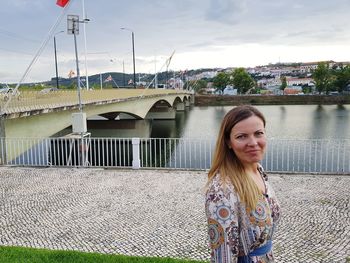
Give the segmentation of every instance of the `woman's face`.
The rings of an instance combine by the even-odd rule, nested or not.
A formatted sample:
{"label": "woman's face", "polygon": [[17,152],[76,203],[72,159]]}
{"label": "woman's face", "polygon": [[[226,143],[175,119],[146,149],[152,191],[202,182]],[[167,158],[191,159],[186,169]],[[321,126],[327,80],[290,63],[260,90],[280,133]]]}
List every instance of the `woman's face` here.
{"label": "woman's face", "polygon": [[258,162],[262,160],[265,152],[266,146],[266,138],[264,124],[262,120],[254,115],[239,122],[231,129],[229,147],[234,151],[236,155],[243,165],[249,165]]}

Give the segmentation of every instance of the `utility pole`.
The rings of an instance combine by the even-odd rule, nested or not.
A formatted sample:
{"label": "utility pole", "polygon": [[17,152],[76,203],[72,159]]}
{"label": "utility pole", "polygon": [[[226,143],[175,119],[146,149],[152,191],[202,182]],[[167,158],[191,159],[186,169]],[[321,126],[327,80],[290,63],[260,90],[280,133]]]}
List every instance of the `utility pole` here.
{"label": "utility pole", "polygon": [[56,35],[60,33],[62,33],[65,31],[61,31],[57,32],[54,36],[54,53],[55,63],[56,79],[56,88],[59,89],[58,71],[57,58],[56,39]]}
{"label": "utility pole", "polygon": [[131,32],[132,34],[132,45],[133,61],[133,81],[134,87],[136,90],[136,77],[135,60],[135,47],[134,38],[134,34],[133,30],[132,30],[128,28],[122,27],[121,30],[126,30]]}

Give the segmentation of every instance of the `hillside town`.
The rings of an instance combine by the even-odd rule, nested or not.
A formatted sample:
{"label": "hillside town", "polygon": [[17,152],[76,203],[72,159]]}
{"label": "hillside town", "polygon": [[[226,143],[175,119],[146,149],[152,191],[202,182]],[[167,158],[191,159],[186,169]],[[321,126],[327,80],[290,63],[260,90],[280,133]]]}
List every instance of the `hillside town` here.
{"label": "hillside town", "polygon": [[[323,62],[291,63],[283,63],[271,64],[264,66],[260,66],[248,68],[245,69],[248,74],[255,80],[255,85],[259,90],[259,94],[270,95],[295,95],[307,93],[316,93],[316,82],[313,77],[313,73],[317,68],[320,63],[324,63],[330,69],[335,71],[340,70],[350,65],[350,62],[321,61]],[[226,69],[220,69],[204,71],[198,74],[187,77],[186,81],[191,81],[208,80],[206,88],[201,90],[202,93],[212,94],[237,95],[239,91],[232,85],[228,85],[221,90],[216,87],[212,81],[220,72],[229,73],[233,72],[236,68],[228,68]],[[350,81],[342,91],[346,94],[350,94]],[[285,87],[281,89],[283,78],[285,76]],[[339,91],[331,91],[330,94],[336,95]],[[177,83],[182,83],[181,79],[177,79]],[[251,90],[245,93],[247,94],[251,94]],[[181,85],[177,84],[176,87]]]}
{"label": "hillside town", "polygon": [[[257,94],[260,95],[288,95],[321,94],[335,95],[342,94],[350,94],[350,62],[318,61],[319,62],[295,63],[279,63],[246,68],[237,68],[233,67],[225,68],[214,68],[173,71],[172,70],[160,72],[153,74],[137,73],[138,77],[134,86],[132,75],[118,72],[106,72],[89,76],[90,89],[133,88],[151,88],[191,90],[198,94],[241,95]],[[77,81],[75,74],[70,72],[68,78],[59,77],[56,82],[56,78],[51,78],[51,80],[38,83],[27,83],[21,86],[21,90],[39,90],[43,92],[52,91],[60,89],[76,89]],[[15,87],[15,84],[0,83],[0,94],[6,94]],[[85,77],[81,77],[80,82],[82,89],[86,88],[85,81]],[[235,81],[235,75],[238,71],[240,81]]]}

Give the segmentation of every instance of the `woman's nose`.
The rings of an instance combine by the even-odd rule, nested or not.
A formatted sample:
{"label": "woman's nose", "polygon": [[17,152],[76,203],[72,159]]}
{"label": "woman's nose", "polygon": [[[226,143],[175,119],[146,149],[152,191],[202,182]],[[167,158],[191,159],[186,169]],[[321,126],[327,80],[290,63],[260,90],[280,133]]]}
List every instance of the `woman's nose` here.
{"label": "woman's nose", "polygon": [[256,138],[252,137],[250,137],[248,143],[249,146],[256,146],[258,144]]}

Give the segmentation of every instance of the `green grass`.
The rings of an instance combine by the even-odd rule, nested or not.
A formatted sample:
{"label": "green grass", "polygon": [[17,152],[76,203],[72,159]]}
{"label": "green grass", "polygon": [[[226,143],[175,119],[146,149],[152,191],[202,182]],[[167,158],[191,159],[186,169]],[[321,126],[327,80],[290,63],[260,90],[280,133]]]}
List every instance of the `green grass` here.
{"label": "green grass", "polygon": [[184,260],[178,259],[167,258],[145,257],[138,257],[118,255],[110,255],[94,253],[88,253],[72,251],[53,250],[41,249],[26,248],[20,247],[6,247],[0,246],[0,262],[3,263],[103,263],[148,263],[152,262],[157,263],[204,263],[205,261]]}

